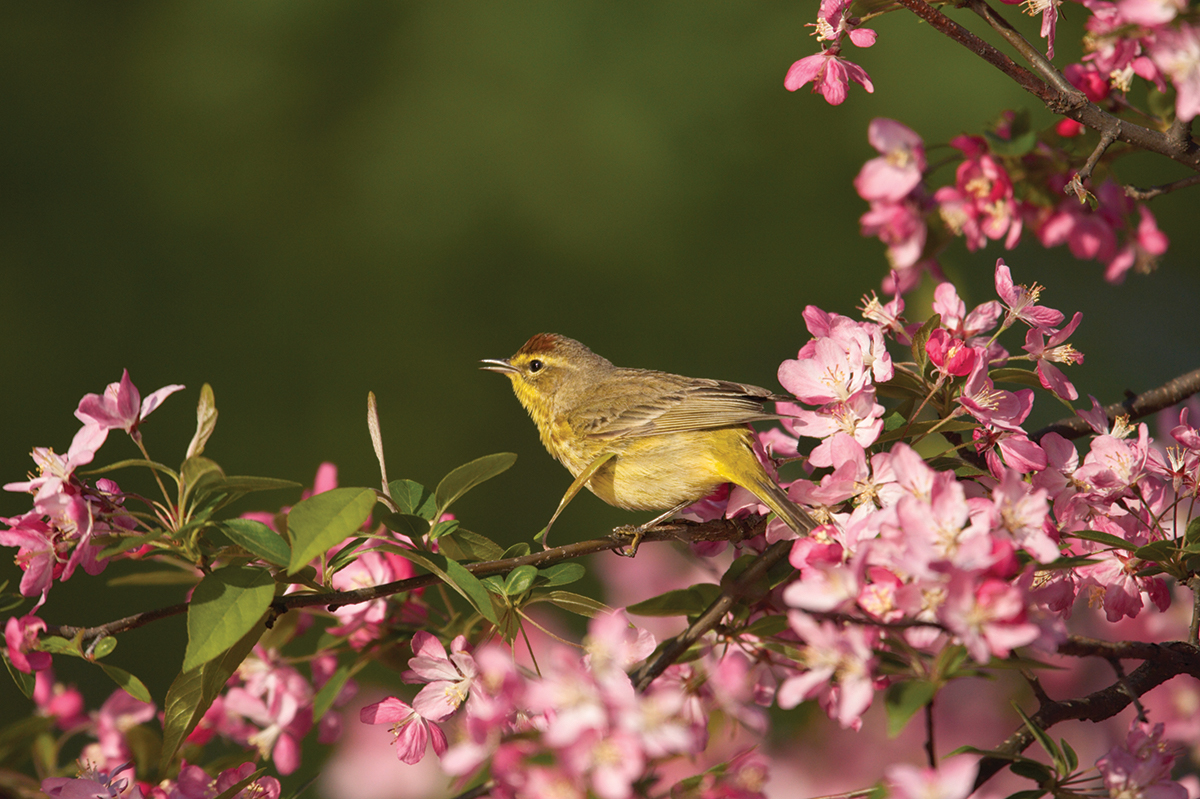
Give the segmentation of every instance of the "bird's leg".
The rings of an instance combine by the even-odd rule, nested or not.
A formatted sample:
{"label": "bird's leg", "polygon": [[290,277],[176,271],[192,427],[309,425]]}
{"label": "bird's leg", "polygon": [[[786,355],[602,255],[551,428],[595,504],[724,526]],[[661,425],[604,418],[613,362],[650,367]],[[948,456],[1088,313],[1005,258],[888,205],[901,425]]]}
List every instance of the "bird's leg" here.
{"label": "bird's leg", "polygon": [[599,468],[616,455],[613,451],[601,455],[595,459],[576,476],[564,495],[546,527],[535,536],[535,541],[541,541],[544,548],[549,548],[546,539],[550,528],[564,509],[586,484]]}
{"label": "bird's leg", "polygon": [[645,532],[671,517],[682,509],[694,504],[695,500],[688,500],[672,507],[653,519],[639,526],[618,528],[617,532],[622,535],[629,535],[632,540],[626,551],[613,550],[619,555],[627,557],[635,557],[641,540]]}

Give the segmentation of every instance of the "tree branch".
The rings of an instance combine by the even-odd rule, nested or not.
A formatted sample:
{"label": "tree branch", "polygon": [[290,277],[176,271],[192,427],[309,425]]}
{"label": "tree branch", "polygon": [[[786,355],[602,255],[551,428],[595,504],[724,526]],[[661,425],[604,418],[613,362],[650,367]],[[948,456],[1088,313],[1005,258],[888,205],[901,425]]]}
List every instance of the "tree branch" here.
{"label": "tree branch", "polygon": [[[370,601],[434,585],[442,581],[437,575],[425,574],[403,580],[353,590],[316,593],[299,593],[278,597],[270,605],[268,626],[279,616],[291,609],[324,605],[329,610]],[[752,516],[738,519],[718,519],[702,523],[683,521],[660,524],[644,532],[640,541],[676,541],[687,543],[710,541],[742,541],[761,533],[766,522],[763,517]],[[523,565],[532,565],[540,568],[594,553],[622,548],[629,544],[628,537],[615,532],[607,537],[556,547],[522,556],[498,560],[463,564],[468,571],[478,577],[507,573]],[[185,613],[189,605],[184,603],[132,615],[94,627],[63,625],[47,625],[46,633],[70,639],[81,634],[84,641],[128,631],[160,619]]]}
{"label": "tree branch", "polygon": [[1018,65],[1010,58],[923,0],[897,0],[905,7],[938,30],[997,68],[1024,89],[1038,98],[1052,113],[1068,117],[1103,134],[1109,132],[1118,140],[1137,148],[1165,156],[1195,171],[1200,171],[1200,146],[1187,135],[1187,130],[1174,126],[1171,131],[1164,132],[1121,120],[1093,103],[1075,88],[1001,17],[982,0],[962,0],[963,4],[982,17],[1008,42],[1024,55],[1041,77]]}
{"label": "tree branch", "polygon": [[[1041,703],[1039,710],[1029,718],[1043,731],[1066,720],[1086,720],[1095,722],[1110,718],[1123,710],[1141,696],[1171,678],[1183,674],[1200,679],[1200,648],[1185,642],[1173,642],[1161,644],[1143,644],[1139,642],[1123,642],[1112,647],[1128,647],[1141,655],[1121,654],[1116,657],[1146,657],[1144,662],[1128,676],[1083,698]],[[1018,755],[1035,740],[1027,726],[1023,725],[993,750],[1008,755]],[[976,790],[1010,762],[1002,757],[983,757],[975,784]],[[1106,643],[1081,639],[1070,639],[1058,650],[1064,654],[1073,654],[1072,649],[1078,646],[1088,650],[1086,654],[1104,655],[1092,650]]]}
{"label": "tree branch", "polygon": [[794,540],[784,539],[776,542],[763,551],[734,581],[722,587],[721,595],[683,632],[665,644],[656,657],[647,660],[630,675],[636,690],[643,691],[693,644],[717,624],[732,609],[736,602],[745,597],[750,590],[765,577],[771,568],[785,558],[791,550]]}
{"label": "tree branch", "polygon": [[[1103,409],[1110,424],[1119,416],[1128,416],[1132,421],[1170,407],[1200,391],[1200,368],[1172,379],[1163,385],[1140,394],[1129,393],[1124,401],[1108,405]],[[1092,431],[1090,427],[1079,415],[1057,421],[1031,434],[1030,439],[1036,442],[1049,433],[1057,433],[1068,439],[1076,439]]]}
{"label": "tree branch", "polygon": [[1133,199],[1144,201],[1180,189],[1200,184],[1200,175],[1195,175],[1175,181],[1146,189],[1138,189],[1132,186],[1125,187],[1125,195]]}

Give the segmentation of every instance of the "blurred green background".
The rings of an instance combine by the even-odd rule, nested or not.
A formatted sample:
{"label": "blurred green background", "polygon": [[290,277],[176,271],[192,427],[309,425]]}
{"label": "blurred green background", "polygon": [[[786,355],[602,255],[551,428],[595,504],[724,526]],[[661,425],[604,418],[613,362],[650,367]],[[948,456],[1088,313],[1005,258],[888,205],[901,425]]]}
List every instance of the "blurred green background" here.
{"label": "blurred green background", "polygon": [[[532,333],[555,330],[579,339],[618,363],[775,386],[775,368],[808,339],[799,312],[808,304],[852,315],[862,293],[878,288],[886,267],[881,244],[859,236],[857,217],[866,209],[850,182],[867,157],[866,124],[874,116],[892,116],[919,131],[931,146],[982,126],[1004,107],[1030,107],[1041,126],[1054,120],[997,72],[909,17],[881,18],[877,47],[848,54],[871,72],[875,95],[854,87],[843,107],[781,86],[789,64],[818,48],[810,33],[816,2],[558,3],[208,2],[5,4],[0,12],[0,98],[7,122],[0,127],[0,295],[4,300],[2,480],[22,480],[35,444],[65,450],[79,424],[71,416],[79,398],[130,372],[143,394],[168,383],[187,383],[142,429],[152,457],[177,465],[191,435],[198,388],[211,382],[221,416],[207,453],[230,473],[280,476],[308,484],[321,460],[337,462],[343,485],[374,485],[378,478],[365,427],[366,393],[378,395],[390,473],[432,485],[457,464],[496,450],[519,452],[517,465],[455,507],[465,526],[499,538],[529,539],[544,523],[570,479],[545,453],[503,378],[477,371],[478,358],[508,356]],[[1018,282],[1042,281],[1049,306],[1086,314],[1075,341],[1088,360],[1070,373],[1082,393],[1113,401],[1198,366],[1195,319],[1200,249],[1194,190],[1157,199],[1152,207],[1173,243],[1157,274],[1110,287],[1097,264],[1075,262],[1064,249],[968,252],[957,243],[942,261],[970,304],[990,299],[994,259],[1004,254]],[[41,616],[55,623],[98,623],[142,608],[147,596],[81,574],[53,590]],[[160,698],[183,650],[182,619],[125,636],[112,661],[141,675]],[[591,536],[632,518],[585,495],[555,528],[560,541]],[[1146,186],[1183,174],[1156,158],[1136,156],[1123,165],[1122,178]],[[1081,15],[1060,25],[1060,64],[1070,61]],[[294,503],[297,491],[243,500],[240,511]],[[98,462],[135,455],[131,443],[114,433]],[[4,494],[0,516],[22,513],[29,497]],[[1043,397],[1033,424],[1062,416],[1063,408]],[[0,690],[0,706],[24,712],[10,683]],[[910,319],[928,313],[928,291],[910,299]],[[82,682],[94,674],[62,665],[60,676]],[[150,492],[143,475],[123,474],[117,480]],[[160,589],[153,601],[177,602],[178,589]],[[20,578],[6,554],[0,577]],[[1035,38],[1036,20],[1018,22]]]}

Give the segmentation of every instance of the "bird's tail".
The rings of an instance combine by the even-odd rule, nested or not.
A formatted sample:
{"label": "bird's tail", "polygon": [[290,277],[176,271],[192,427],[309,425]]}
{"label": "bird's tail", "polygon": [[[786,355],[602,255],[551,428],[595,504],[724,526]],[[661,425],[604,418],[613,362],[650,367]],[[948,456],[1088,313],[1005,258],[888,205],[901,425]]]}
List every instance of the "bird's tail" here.
{"label": "bird's tail", "polygon": [[784,490],[764,475],[763,479],[756,481],[755,485],[746,487],[774,512],[794,531],[801,536],[806,536],[819,525],[817,521],[805,510],[789,498]]}

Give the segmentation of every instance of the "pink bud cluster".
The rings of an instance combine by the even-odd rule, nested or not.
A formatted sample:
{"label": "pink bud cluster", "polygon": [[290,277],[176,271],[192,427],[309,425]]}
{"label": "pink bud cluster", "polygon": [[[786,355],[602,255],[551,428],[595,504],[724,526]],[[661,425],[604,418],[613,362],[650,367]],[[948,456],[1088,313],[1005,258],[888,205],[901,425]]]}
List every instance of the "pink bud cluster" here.
{"label": "pink bud cluster", "polygon": [[[1120,282],[1129,270],[1150,271],[1169,244],[1146,205],[1131,201],[1114,181],[1107,179],[1096,190],[1094,208],[1072,195],[1053,202],[1046,198],[1062,195],[1069,181],[1068,157],[1043,143],[1022,156],[995,153],[984,136],[956,136],[950,143],[961,155],[952,184],[932,190],[925,184],[928,177],[924,143],[915,132],[893,120],[878,118],[869,123],[868,139],[880,155],[866,163],[855,180],[855,188],[871,207],[860,219],[864,235],[878,237],[886,246],[893,274],[885,283],[885,290],[904,293],[916,286],[925,270],[940,275],[937,257],[951,237],[962,237],[971,252],[985,247],[989,241],[1002,241],[1006,249],[1014,248],[1028,229],[1045,248],[1066,244],[1075,258],[1100,261],[1110,282]],[[1011,175],[1015,170],[1045,184],[1041,191],[1019,197]],[[1007,121],[997,128],[996,137],[1003,139],[1010,135]]]}

